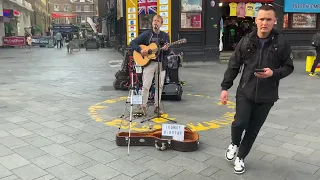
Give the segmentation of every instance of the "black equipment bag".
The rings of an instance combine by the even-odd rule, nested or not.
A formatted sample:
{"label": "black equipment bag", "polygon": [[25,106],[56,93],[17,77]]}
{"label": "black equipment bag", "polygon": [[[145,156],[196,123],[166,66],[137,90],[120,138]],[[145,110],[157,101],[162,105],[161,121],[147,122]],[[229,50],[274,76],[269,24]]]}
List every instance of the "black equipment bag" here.
{"label": "black equipment bag", "polygon": [[180,83],[170,83],[165,85],[164,85],[162,93],[162,99],[175,100],[179,101],[183,98],[182,97],[183,92],[182,87]]}
{"label": "black equipment bag", "polygon": [[311,43],[311,45],[314,47],[319,47],[320,45],[320,32],[317,33],[312,36]]}

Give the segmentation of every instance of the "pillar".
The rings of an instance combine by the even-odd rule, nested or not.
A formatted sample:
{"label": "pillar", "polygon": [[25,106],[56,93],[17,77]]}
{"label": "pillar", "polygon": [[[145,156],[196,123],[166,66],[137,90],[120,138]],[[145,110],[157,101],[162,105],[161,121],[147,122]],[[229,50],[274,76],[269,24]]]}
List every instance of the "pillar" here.
{"label": "pillar", "polygon": [[[5,35],[5,32],[4,23],[2,22],[0,22],[0,47],[3,46],[2,37],[6,36]],[[3,0],[0,0],[0,16],[3,16]]]}

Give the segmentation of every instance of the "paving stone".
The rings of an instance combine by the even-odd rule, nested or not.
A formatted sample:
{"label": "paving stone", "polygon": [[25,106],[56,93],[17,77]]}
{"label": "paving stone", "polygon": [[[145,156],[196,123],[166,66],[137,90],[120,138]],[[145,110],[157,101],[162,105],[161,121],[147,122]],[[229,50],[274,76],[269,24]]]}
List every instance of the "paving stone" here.
{"label": "paving stone", "polygon": [[143,149],[140,151],[138,151],[149,156],[159,159],[159,160],[166,161],[173,158],[174,157],[179,155],[179,153],[175,151],[160,151],[156,149],[153,147],[148,147],[144,149]]}
{"label": "paving stone", "polygon": [[67,148],[72,150],[81,154],[88,153],[86,152],[92,151],[96,149],[97,149],[97,148],[93,146],[83,142],[78,142],[73,144],[67,145]]}
{"label": "paving stone", "polygon": [[47,138],[40,136],[36,136],[28,139],[23,140],[30,144],[34,146],[39,148],[45,146],[50,145],[54,143],[53,141],[47,139]]}
{"label": "paving stone", "polygon": [[162,174],[155,174],[150,177],[145,180],[174,180],[170,177],[166,176]]}
{"label": "paving stone", "polygon": [[64,127],[60,127],[56,129],[55,130],[61,133],[68,134],[72,134],[78,132],[82,132],[78,130],[78,129],[67,126],[62,126]]}
{"label": "paving stone", "polygon": [[33,146],[26,146],[24,147],[15,149],[14,151],[18,154],[25,158],[29,160],[30,159],[32,159],[43,155],[46,154],[45,152]]}
{"label": "paving stone", "polygon": [[276,136],[278,134],[272,133],[264,133],[266,134],[262,135],[262,137],[267,138],[272,138]]}
{"label": "paving stone", "polygon": [[91,151],[84,154],[86,156],[99,162],[103,164],[107,164],[108,163],[116,160],[120,158],[115,155],[108,152],[104,151],[100,149],[96,149],[96,150]]}
{"label": "paving stone", "polygon": [[31,164],[15,169],[11,171],[22,179],[25,180],[33,180],[33,179],[41,177],[49,173],[36,166],[32,164]]}
{"label": "paving stone", "polygon": [[48,174],[46,175],[45,175],[41,177],[34,179],[35,180],[51,180],[55,178],[53,175],[49,174]]}
{"label": "paving stone", "polygon": [[9,170],[10,170],[24,166],[30,164],[30,162],[24,158],[17,154],[11,154],[6,156],[0,157],[0,164],[1,164],[6,168]]}
{"label": "paving stone", "polygon": [[153,160],[146,162],[143,166],[156,172],[165,176],[173,177],[174,176],[182,172],[183,170],[182,168],[175,166],[171,164],[157,159],[153,159]]}
{"label": "paving stone", "polygon": [[311,142],[315,142],[319,143],[320,142],[320,138],[312,136],[302,134],[298,134],[294,136],[294,138],[307,141]]}
{"label": "paving stone", "polygon": [[85,127],[86,125],[87,124],[74,120],[66,123],[64,123],[64,124],[77,129],[81,129]]}
{"label": "paving stone", "polygon": [[23,118],[23,117],[16,115],[18,116],[13,116],[5,118],[7,120],[13,123],[17,123],[21,122],[30,121],[26,118]]}
{"label": "paving stone", "polygon": [[16,129],[8,131],[9,133],[17,137],[19,137],[28,136],[33,134],[32,132],[27,130],[28,129],[21,128],[17,128],[19,129]]}
{"label": "paving stone", "polygon": [[33,130],[44,128],[42,127],[45,127],[37,123],[33,122],[28,122],[26,123],[20,125],[20,126],[30,131],[34,131]]}
{"label": "paving stone", "polygon": [[11,154],[15,153],[14,152],[8,148],[3,145],[0,144],[0,157],[5,156]]}
{"label": "paving stone", "polygon": [[74,139],[70,137],[63,134],[57,134],[49,137],[47,137],[48,139],[57,143],[60,144],[70,141],[71,141]]}
{"label": "paving stone", "polygon": [[83,133],[81,134],[77,134],[74,138],[81,141],[85,143],[90,143],[88,142],[94,141],[98,139],[100,139],[100,138],[94,135],[87,133]]}
{"label": "paving stone", "polygon": [[289,131],[294,132],[298,134],[302,134],[312,136],[317,136],[320,134],[317,132],[312,130],[304,129],[289,127],[289,128],[285,130]]}
{"label": "paving stone", "polygon": [[75,180],[80,178],[86,176],[86,174],[79,170],[69,165],[65,164],[61,164],[47,169],[45,170],[50,173],[54,176],[61,180]]}
{"label": "paving stone", "polygon": [[72,152],[71,150],[64,147],[60,145],[56,144],[53,144],[39,148],[42,150],[53,156],[57,157],[62,156],[66,154],[68,154]]}
{"label": "paving stone", "polygon": [[15,175],[12,175],[2,178],[1,177],[0,175],[1,180],[15,180],[19,179],[19,177]]}
{"label": "paving stone", "polygon": [[135,180],[135,179],[125,175],[122,174],[113,178],[110,179],[112,180]]}
{"label": "paving stone", "polygon": [[206,164],[219,169],[229,170],[233,168],[233,164],[231,162],[231,164],[223,158],[215,157],[213,155],[213,157],[204,162]]}
{"label": "paving stone", "polygon": [[268,162],[271,162],[279,156],[277,156],[272,154],[268,154],[264,156],[261,160]]}
{"label": "paving stone", "polygon": [[74,153],[70,153],[59,157],[57,157],[61,160],[65,162],[70,165],[74,166],[78,166],[80,165],[88,162],[92,160],[91,159],[87,157],[77,153],[73,152]]}
{"label": "paving stone", "polygon": [[58,165],[63,163],[64,162],[52,156],[47,154],[47,155],[42,156],[32,159],[30,159],[31,162],[37,165],[37,166],[42,168],[45,169]]}
{"label": "paving stone", "polygon": [[219,169],[215,167],[210,166],[199,173],[201,174],[201,175],[209,177],[220,170],[221,169]]}
{"label": "paving stone", "polygon": [[276,136],[271,139],[273,139],[278,141],[285,142],[295,145],[302,146],[308,146],[306,145],[310,143],[310,142],[294,138],[284,136],[278,135],[276,135]]}
{"label": "paving stone", "polygon": [[271,163],[277,167],[274,169],[281,173],[293,170],[302,172],[307,174],[312,175],[318,171],[319,167],[317,166],[311,165],[306,163],[300,162],[290,159],[282,157],[278,157]]}
{"label": "paving stone", "polygon": [[156,174],[157,173],[151,170],[146,170],[148,171],[145,171],[133,177],[138,180],[143,180],[148,178]]}
{"label": "paving stone", "polygon": [[44,137],[48,137],[53,136],[59,134],[58,132],[53,130],[49,128],[42,128],[40,129],[39,129],[32,131]]}
{"label": "paving stone", "polygon": [[46,121],[48,122],[39,123],[42,125],[48,128],[54,129],[59,128],[65,126],[63,124],[58,122],[52,121]]}
{"label": "paving stone", "polygon": [[277,129],[284,130],[290,127],[288,126],[286,126],[274,123],[269,122],[265,122],[263,126],[272,128]]}
{"label": "paving stone", "polygon": [[8,123],[6,123],[0,124],[0,130],[10,131],[11,130],[19,128],[20,127],[15,124],[10,122]]}
{"label": "paving stone", "polygon": [[124,160],[120,159],[122,160],[117,160],[112,162],[106,165],[108,166],[120,172],[121,172],[126,175],[132,177],[137,175],[147,170],[148,169],[135,163],[127,160]]}
{"label": "paving stone", "polygon": [[110,179],[117,176],[121,174],[121,173],[105,165],[101,164],[97,164],[97,165],[91,167],[83,170],[86,173],[98,179]]}
{"label": "paving stone", "polygon": [[175,165],[179,167],[182,167],[187,170],[196,173],[198,173],[202,171],[208,167],[209,167],[209,165],[199,162],[183,156],[177,156],[167,161],[169,163]]}
{"label": "paving stone", "polygon": [[314,152],[315,153],[309,155],[300,153],[296,154],[293,158],[295,160],[309,164],[313,165],[318,166],[320,165],[320,151],[318,150]]}
{"label": "paving stone", "polygon": [[180,179],[189,180],[195,180],[193,179],[202,180],[211,180],[211,178],[206,177],[199,174],[194,174],[196,173],[192,172],[186,170],[173,177],[174,180],[182,180]]}
{"label": "paving stone", "polygon": [[0,130],[0,138],[9,136],[10,134],[7,132],[3,130]]}
{"label": "paving stone", "polygon": [[281,148],[294,151],[295,152],[296,152],[307,155],[311,155],[315,150],[310,148],[300,146],[287,143],[285,143],[281,145],[280,148]]}
{"label": "paving stone", "polygon": [[29,144],[22,140],[14,136],[11,135],[6,137],[0,138],[0,144],[2,144],[11,149],[13,149],[29,145]]}
{"label": "paving stone", "polygon": [[287,137],[292,137],[296,135],[296,133],[284,130],[278,129],[268,127],[263,130],[268,133],[273,133],[278,135],[289,136]]}
{"label": "paving stone", "polygon": [[256,142],[270,146],[277,147],[281,146],[283,143],[283,142],[272,139],[270,139],[262,137],[257,137],[255,141]]}
{"label": "paving stone", "polygon": [[108,151],[111,153],[117,155],[117,157],[121,158],[125,160],[136,161],[138,159],[140,159],[144,157],[146,155],[142,153],[134,150],[130,149],[130,155],[128,156],[127,148],[121,147]]}
{"label": "paving stone", "polygon": [[6,168],[0,164],[0,178],[2,178],[12,175],[12,172],[10,171]]}
{"label": "paving stone", "polygon": [[99,162],[92,160],[88,162],[80,165],[76,167],[77,169],[81,170],[86,169],[95,165],[99,164]]}
{"label": "paving stone", "polygon": [[88,175],[88,176],[81,177],[81,178],[77,180],[97,180],[93,177]]}
{"label": "paving stone", "polygon": [[279,156],[290,158],[291,158],[297,153],[290,150],[281,149],[274,147],[265,145],[261,145],[256,148],[256,150],[257,150],[272,154]]}

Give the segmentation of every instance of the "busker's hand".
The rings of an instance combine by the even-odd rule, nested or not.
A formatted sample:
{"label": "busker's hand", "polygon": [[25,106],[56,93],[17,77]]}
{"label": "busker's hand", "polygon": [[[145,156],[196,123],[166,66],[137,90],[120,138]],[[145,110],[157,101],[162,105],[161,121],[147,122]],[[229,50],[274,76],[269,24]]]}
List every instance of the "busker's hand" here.
{"label": "busker's hand", "polygon": [[168,47],[168,43],[166,43],[163,48],[164,51],[167,51],[169,46]]}
{"label": "busker's hand", "polygon": [[272,76],[273,75],[273,71],[269,68],[264,68],[264,72],[256,72],[255,75],[256,76],[259,78],[268,78]]}
{"label": "busker's hand", "polygon": [[220,100],[223,105],[226,105],[228,100],[228,91],[224,90],[223,89],[220,96]]}
{"label": "busker's hand", "polygon": [[148,55],[148,51],[146,50],[141,50],[141,55],[144,56]]}

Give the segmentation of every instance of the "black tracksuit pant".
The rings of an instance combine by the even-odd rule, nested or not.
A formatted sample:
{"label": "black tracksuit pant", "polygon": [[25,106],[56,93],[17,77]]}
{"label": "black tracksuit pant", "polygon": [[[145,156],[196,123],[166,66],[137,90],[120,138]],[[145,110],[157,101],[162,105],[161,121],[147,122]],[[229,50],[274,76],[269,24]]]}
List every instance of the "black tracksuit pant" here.
{"label": "black tracksuit pant", "polygon": [[311,72],[312,73],[314,73],[317,66],[320,62],[320,48],[319,48],[316,50],[317,54],[317,55],[312,67]]}
{"label": "black tracksuit pant", "polygon": [[[231,129],[232,143],[239,146],[238,157],[243,159],[248,155],[257,136],[269,113],[270,110],[274,104],[273,102],[269,103],[257,103],[250,100],[244,97],[236,97],[236,109],[235,120],[233,121]],[[242,135],[244,130],[246,130],[243,138],[241,142]]]}

